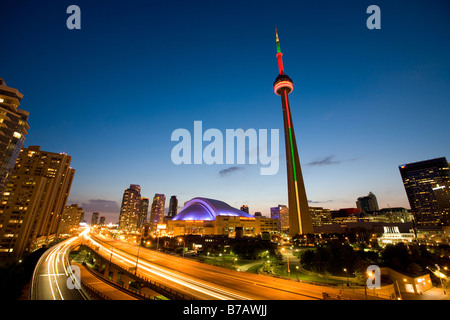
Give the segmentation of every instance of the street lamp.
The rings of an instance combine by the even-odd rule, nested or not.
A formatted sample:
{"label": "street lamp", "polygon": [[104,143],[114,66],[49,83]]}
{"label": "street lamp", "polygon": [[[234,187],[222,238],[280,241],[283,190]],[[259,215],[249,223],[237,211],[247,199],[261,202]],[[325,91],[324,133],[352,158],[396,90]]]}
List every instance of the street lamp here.
{"label": "street lamp", "polygon": [[289,256],[287,252],[288,251],[284,249],[286,248],[282,248],[282,252],[286,251],[286,254],[288,266],[288,273],[289,279],[291,278],[290,275],[290,269],[289,260]]}
{"label": "street lamp", "polygon": [[112,246],[111,249],[110,259],[110,263],[111,263],[112,257],[114,246]]}
{"label": "street lamp", "polygon": [[140,243],[142,239],[142,234],[139,239],[138,246],[137,256],[136,263],[135,275],[137,274],[138,264],[139,255],[140,247]]}
{"label": "street lamp", "polygon": [[180,238],[178,240],[179,242],[183,242],[183,259],[184,257],[185,247],[185,243],[184,239]]}
{"label": "street lamp", "polygon": [[345,271],[347,275],[347,286],[349,286],[349,279],[348,270],[345,268],[342,270]]}
{"label": "street lamp", "polygon": [[440,279],[441,285],[443,289],[444,295],[446,295],[446,292],[445,287],[442,280],[442,273],[440,271],[440,266],[437,264],[435,264],[437,268],[439,277]]}
{"label": "street lamp", "polygon": [[371,272],[367,272],[366,274],[364,286],[365,290],[365,294],[366,300],[368,300],[367,291],[367,282],[370,276],[371,278],[372,274]]}

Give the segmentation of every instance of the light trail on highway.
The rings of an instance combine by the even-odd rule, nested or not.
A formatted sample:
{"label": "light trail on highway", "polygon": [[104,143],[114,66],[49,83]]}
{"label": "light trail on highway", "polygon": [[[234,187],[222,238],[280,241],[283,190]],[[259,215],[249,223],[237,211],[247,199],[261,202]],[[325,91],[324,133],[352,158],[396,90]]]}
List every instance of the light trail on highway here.
{"label": "light trail on highway", "polygon": [[[55,245],[45,252],[37,264],[33,276],[31,288],[31,300],[58,300],[89,299],[81,290],[72,288],[80,288],[80,278],[75,275],[69,264],[67,257],[73,247],[78,244],[79,238],[73,237]],[[42,282],[41,280],[46,278],[49,280]],[[68,283],[72,284],[69,289]]]}
{"label": "light trail on highway", "polygon": [[[196,292],[195,296],[205,299],[234,300],[251,300],[251,298],[243,295],[232,292],[221,287],[196,280],[180,273],[171,271],[167,269],[151,263],[142,258],[141,257],[137,268],[144,275],[148,277],[155,276],[165,279],[167,281],[175,283],[186,288],[182,291],[186,292],[187,287],[189,293]],[[132,254],[119,250],[114,251],[112,246],[108,245],[106,246],[95,240],[91,236],[86,233],[83,237],[90,241],[94,246],[98,247],[99,254],[104,253],[104,257],[114,257],[123,262],[128,263],[132,267],[136,266],[136,256]]]}

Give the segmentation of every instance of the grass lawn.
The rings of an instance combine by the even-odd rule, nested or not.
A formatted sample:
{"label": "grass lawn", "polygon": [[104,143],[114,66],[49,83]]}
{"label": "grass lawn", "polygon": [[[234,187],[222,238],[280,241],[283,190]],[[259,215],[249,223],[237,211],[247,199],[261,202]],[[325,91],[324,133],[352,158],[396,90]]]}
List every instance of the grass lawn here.
{"label": "grass lawn", "polygon": [[[299,271],[293,267],[290,268],[290,273],[291,279],[295,280],[299,280],[329,284],[335,284],[339,285],[347,283],[344,281],[333,279],[328,279],[324,277],[320,277],[315,275],[306,274]],[[277,275],[281,276],[288,277],[287,265],[283,265],[281,266],[276,266],[273,271]]]}

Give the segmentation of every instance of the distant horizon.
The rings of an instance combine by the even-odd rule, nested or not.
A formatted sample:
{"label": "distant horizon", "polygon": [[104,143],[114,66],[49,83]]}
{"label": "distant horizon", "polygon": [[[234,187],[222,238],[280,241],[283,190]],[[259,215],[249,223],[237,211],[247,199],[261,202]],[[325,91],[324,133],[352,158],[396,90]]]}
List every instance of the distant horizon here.
{"label": "distant horizon", "polygon": [[[67,206],[74,204],[78,204],[79,208],[83,208],[83,212],[85,212],[85,217],[84,221],[88,223],[92,219],[86,219],[86,213],[92,217],[92,212],[99,212],[99,217],[104,216],[105,218],[105,222],[115,224],[117,224],[119,221],[120,212],[115,213],[111,212],[106,212],[103,216],[101,211],[97,210],[85,211],[84,208],[77,203],[68,202]],[[343,209],[357,208],[355,207],[357,206],[349,207],[329,208],[325,206],[313,204],[309,201],[309,207],[321,207],[325,209],[330,209],[328,210],[332,211]],[[389,207],[380,207],[379,211],[380,210],[390,208],[403,208],[411,210],[410,206],[405,207],[401,206],[391,206]],[[270,207],[269,212],[265,214],[262,211],[260,215],[270,218]],[[169,206],[164,208],[165,217],[166,217],[169,209]],[[183,206],[178,206],[177,214],[185,207]],[[112,215],[117,215],[117,221],[113,221]],[[272,207],[276,207],[279,205],[288,205],[286,204],[280,203]],[[252,215],[259,211],[252,212],[248,212]],[[240,206],[235,208],[240,210]],[[222,200],[221,198],[216,200]],[[356,199],[354,203],[356,204]],[[241,205],[246,205],[245,203]],[[192,200],[190,199],[185,201]],[[149,216],[146,217],[149,218]],[[250,210],[250,205],[249,208]]]}

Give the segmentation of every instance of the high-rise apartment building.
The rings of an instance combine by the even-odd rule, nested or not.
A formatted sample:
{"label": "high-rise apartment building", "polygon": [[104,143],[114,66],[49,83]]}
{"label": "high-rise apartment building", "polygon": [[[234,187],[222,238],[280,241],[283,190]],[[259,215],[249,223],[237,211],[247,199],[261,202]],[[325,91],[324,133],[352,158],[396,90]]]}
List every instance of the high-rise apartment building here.
{"label": "high-rise apartment building", "polygon": [[176,197],[177,196],[171,196],[169,204],[168,217],[171,218],[172,218],[177,215],[178,207],[178,201]]}
{"label": "high-rise apartment building", "polygon": [[101,213],[97,212],[94,212],[92,213],[91,222],[91,226],[95,226],[98,225],[99,218],[99,214]]}
{"label": "high-rise apartment building", "polygon": [[7,178],[13,170],[21,149],[23,146],[29,125],[27,124],[29,113],[18,108],[23,97],[23,95],[16,89],[8,87],[3,79],[0,77],[0,193],[4,191]]}
{"label": "high-rise apartment building", "polygon": [[450,196],[448,192],[450,185],[450,173],[449,164],[444,156],[442,157],[423,161],[401,165],[399,167],[400,172],[415,221],[418,226],[449,225],[449,218]]}
{"label": "high-rise apartment building", "polygon": [[165,197],[165,195],[163,194],[155,194],[152,205],[151,209],[150,222],[149,220],[151,230],[155,232],[157,224],[163,224],[164,222]]}
{"label": "high-rise apartment building", "polygon": [[240,208],[240,210],[244,212],[249,213],[249,207],[246,205],[242,205]]}
{"label": "high-rise apartment building", "polygon": [[101,216],[99,220],[99,224],[100,226],[104,226],[105,224],[105,220],[106,220],[105,216]]}
{"label": "high-rise apartment building", "polygon": [[139,217],[139,219],[138,223],[139,223],[138,227],[139,229],[142,228],[147,221],[148,212],[149,208],[149,198],[141,197],[140,202]]}
{"label": "high-rise apartment building", "polygon": [[31,146],[21,150],[14,169],[7,182],[0,200],[0,259],[9,260],[17,259],[46,245],[56,238],[63,211],[68,198],[75,171],[70,167],[71,157],[63,153],[54,153],[40,150],[40,146]]}
{"label": "high-rise apartment building", "polygon": [[72,234],[77,231],[82,218],[83,210],[81,207],[78,207],[78,204],[73,204],[69,206],[65,206],[61,219],[58,234],[61,235],[68,234],[68,235]]}
{"label": "high-rise apartment building", "polygon": [[370,193],[366,196],[361,197],[357,198],[356,204],[358,209],[359,209],[364,213],[368,213],[375,212],[379,210],[379,208],[376,196],[371,192],[368,192]]}
{"label": "high-rise apartment building", "polygon": [[141,188],[139,185],[131,184],[130,187],[125,190],[123,196],[120,213],[119,222],[119,229],[123,231],[134,231],[138,230],[139,224],[138,226],[141,206],[141,193],[140,195]]}

